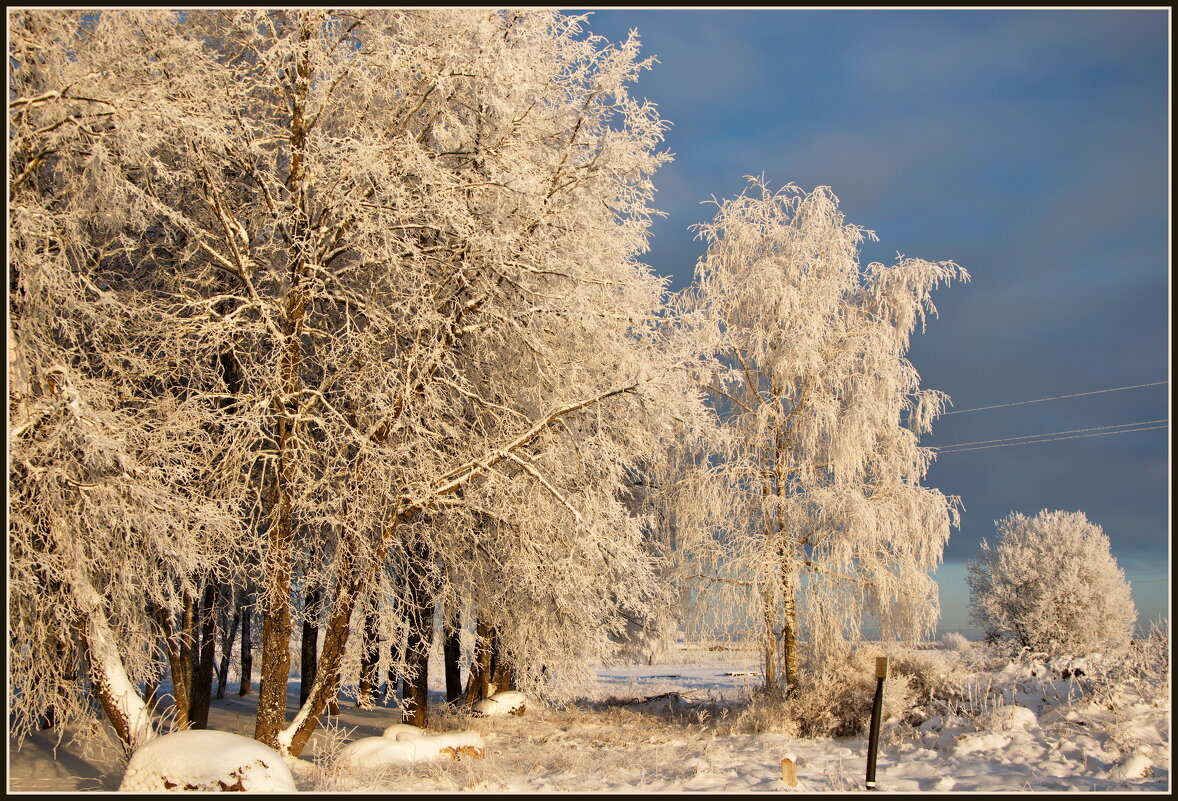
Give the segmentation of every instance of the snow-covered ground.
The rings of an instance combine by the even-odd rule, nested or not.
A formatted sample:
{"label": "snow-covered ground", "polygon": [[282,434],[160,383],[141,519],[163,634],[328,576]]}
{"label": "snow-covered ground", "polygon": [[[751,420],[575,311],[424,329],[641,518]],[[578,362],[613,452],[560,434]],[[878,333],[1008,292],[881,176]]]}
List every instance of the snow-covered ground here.
{"label": "snow-covered ground", "polygon": [[[863,791],[867,737],[800,739],[763,715],[752,725],[742,701],[759,680],[754,652],[680,645],[658,664],[600,669],[601,686],[594,696],[562,710],[529,704],[525,714],[480,717],[439,707],[432,711],[431,730],[481,738],[486,755],[358,767],[343,745],[367,737],[379,737],[400,717],[390,708],[362,710],[343,704],[340,715],[321,727],[291,771],[300,790],[340,791],[621,792]],[[1169,791],[1169,687],[1128,676],[1114,683],[1098,680],[1105,669],[1099,658],[1000,660],[979,645],[935,653],[964,683],[954,700],[935,700],[884,723],[876,770],[880,791],[1127,791]],[[66,741],[53,753],[53,738],[44,732],[29,739],[18,752],[10,742],[9,791],[115,790],[122,779],[122,764],[113,751],[85,750]],[[255,696],[214,701],[210,727],[247,736],[252,732]],[[796,787],[782,781],[782,760],[789,756],[796,763]],[[291,682],[292,710],[297,700],[297,682]]]}

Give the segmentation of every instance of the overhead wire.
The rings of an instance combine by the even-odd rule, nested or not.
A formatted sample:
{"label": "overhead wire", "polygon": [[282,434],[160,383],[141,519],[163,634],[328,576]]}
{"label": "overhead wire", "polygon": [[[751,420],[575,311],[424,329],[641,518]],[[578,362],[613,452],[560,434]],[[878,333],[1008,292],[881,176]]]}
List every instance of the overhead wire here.
{"label": "overhead wire", "polygon": [[[942,452],[967,446],[982,445],[994,443],[1011,442],[1019,440],[1034,440],[1044,437],[1054,437],[1063,435],[1128,427],[1152,425],[1162,423],[1168,423],[1168,417],[1155,420],[1093,427],[1055,432],[1048,432],[987,440],[967,442],[941,446],[931,446]],[[1109,432],[1113,433],[1128,433],[1126,432]]]}
{"label": "overhead wire", "polygon": [[1154,382],[1071,394],[1038,399],[998,404],[944,412],[942,416],[999,408],[1051,401],[1105,393],[1169,384],[1168,380]]}
{"label": "overhead wire", "polygon": [[1152,430],[1165,429],[1170,426],[1166,425],[1157,425],[1140,428],[1127,429],[1116,431],[1100,431],[1069,436],[1062,436],[1040,435],[1047,438],[1029,440],[1020,442],[1011,442],[973,447],[951,448],[937,451],[938,455],[948,453],[958,453],[978,450],[1034,444],[1045,442],[1053,442],[1065,440],[1109,435],[1133,433]]}

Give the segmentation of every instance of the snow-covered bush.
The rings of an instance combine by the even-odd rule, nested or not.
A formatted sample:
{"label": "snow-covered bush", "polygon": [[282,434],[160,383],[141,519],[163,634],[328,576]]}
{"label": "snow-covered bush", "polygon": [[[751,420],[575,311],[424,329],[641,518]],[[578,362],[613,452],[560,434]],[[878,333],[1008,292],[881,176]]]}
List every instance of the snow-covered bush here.
{"label": "snow-covered bush", "polygon": [[1043,511],[1031,519],[1016,511],[996,523],[999,539],[993,548],[983,539],[978,559],[970,563],[967,580],[971,595],[971,619],[983,627],[990,642],[1006,641],[1053,654],[1084,651],[1128,643],[1137,614],[1130,595],[1130,586],[1111,554],[1109,541],[1099,525],[1089,522],[1082,512]]}
{"label": "snow-covered bush", "polygon": [[1085,661],[1085,678],[1093,700],[1109,707],[1120,702],[1127,693],[1160,705],[1166,705],[1170,697],[1169,673],[1170,663],[1169,621],[1164,619],[1152,623],[1149,637],[1133,640],[1131,644],[1104,659]]}
{"label": "snow-covered bush", "polygon": [[966,665],[961,655],[969,652],[965,649],[955,652],[927,650],[903,649],[891,654],[889,682],[901,677],[907,679],[915,704],[925,704],[933,699],[950,696],[963,684],[967,677]]}
{"label": "snow-covered bush", "polygon": [[[862,647],[848,652],[845,659],[826,662],[821,669],[802,671],[797,686],[786,695],[773,691],[763,692],[750,699],[749,705],[733,724],[733,730],[740,733],[773,731],[795,737],[844,737],[864,734],[869,723],[876,685],[874,658],[880,655],[878,648]],[[913,706],[915,699],[912,676],[892,671],[885,682],[882,703],[882,718],[886,720],[903,714]]]}
{"label": "snow-covered bush", "polygon": [[964,635],[956,632],[949,632],[942,637],[941,642],[945,649],[962,653],[967,653],[972,649],[973,645]]}

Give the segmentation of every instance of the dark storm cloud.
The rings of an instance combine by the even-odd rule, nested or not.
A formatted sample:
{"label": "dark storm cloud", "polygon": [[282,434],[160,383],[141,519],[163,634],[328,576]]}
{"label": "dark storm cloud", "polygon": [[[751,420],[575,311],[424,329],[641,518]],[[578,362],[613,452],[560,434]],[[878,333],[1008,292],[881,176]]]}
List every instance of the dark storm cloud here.
{"label": "dark storm cloud", "polygon": [[[831,185],[849,220],[878,232],[880,243],[864,245],[864,262],[903,255],[958,262],[974,276],[971,284],[940,290],[934,298],[941,312],[909,353],[928,386],[950,392],[958,409],[1142,383],[1169,378],[1168,14],[1164,11],[612,11],[594,12],[589,28],[615,42],[637,27],[646,53],[660,59],[635,87],[673,123],[665,144],[677,159],[658,174],[656,205],[670,215],[654,224],[649,264],[685,287],[701,249],[687,226],[710,218],[707,198],[733,196],[745,187],[744,174],[763,174],[774,184]],[[1163,609],[1167,585],[1152,575],[1168,562],[1168,429],[942,455],[927,483],[963,497],[966,509],[962,530],[952,537],[945,558],[956,564],[973,556],[982,536],[994,537],[993,521],[1015,509],[1031,515],[1043,508],[1081,510],[1105,528],[1121,566],[1143,578],[1134,593],[1146,619]],[[942,418],[928,444],[943,444],[1167,418],[1168,386]]]}

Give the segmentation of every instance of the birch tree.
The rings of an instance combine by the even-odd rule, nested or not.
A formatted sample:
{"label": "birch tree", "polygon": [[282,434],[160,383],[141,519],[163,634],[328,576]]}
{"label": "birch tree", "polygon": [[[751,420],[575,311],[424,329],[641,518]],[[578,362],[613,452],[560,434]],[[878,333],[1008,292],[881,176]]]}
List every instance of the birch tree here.
{"label": "birch tree", "polygon": [[[555,695],[586,679],[586,659],[608,654],[621,607],[639,608],[658,592],[639,524],[619,497],[626,469],[654,455],[676,426],[699,419],[698,401],[656,331],[664,284],[636,259],[646,247],[652,172],[667,158],[656,150],[665,126],[651,105],[633,99],[626,89],[642,67],[635,37],[615,47],[582,31],[583,19],[545,11],[367,9],[362,11],[23,12],[13,18],[10,148],[18,298],[11,336],[20,365],[40,350],[30,323],[35,293],[81,290],[42,329],[58,352],[85,350],[63,335],[97,313],[96,263],[126,264],[120,314],[150,316],[140,371],[81,364],[69,378],[83,402],[130,416],[124,397],[139,385],[172,424],[139,451],[211,484],[198,490],[169,477],[157,496],[123,506],[126,520],[141,519],[153,503],[170,511],[149,518],[172,535],[178,519],[202,533],[184,539],[171,570],[181,577],[199,568],[183,554],[229,547],[202,531],[214,523],[258,552],[262,679],[255,737],[297,755],[335,692],[356,606],[386,563],[412,565],[425,552],[448,566],[432,592],[449,604],[477,595],[480,615],[496,623],[521,685]],[[330,558],[316,576],[327,590],[324,641],[314,683],[292,725],[284,724],[294,577],[301,544],[331,531]],[[10,406],[24,416],[53,390],[36,364]],[[149,487],[121,466],[100,487]],[[31,490],[21,496],[22,509],[60,517]],[[106,594],[108,619],[141,601]],[[30,564],[62,538],[31,542]],[[29,465],[44,450],[23,427]],[[216,431],[215,440],[185,447],[185,438]],[[129,337],[117,314],[106,325]],[[110,389],[82,383],[106,375]],[[136,432],[137,410],[120,425]],[[89,351],[110,359],[104,340]]]}
{"label": "birch tree", "polygon": [[818,661],[857,634],[866,617],[879,623],[884,636],[931,632],[937,617],[937,592],[929,573],[938,563],[951,527],[958,523],[958,501],[921,484],[933,454],[917,442],[943,408],[944,394],[919,388],[919,375],[905,357],[913,330],[934,310],[929,294],[938,284],[969,277],[957,265],[902,258],[892,267],[859,264],[858,247],[867,231],[845,222],[834,195],[823,186],[807,194],[790,184],[775,193],[761,180],[753,180],[745,194],[719,203],[715,219],[699,229],[709,248],[697,268],[697,284],[682,298],[683,318],[715,361],[705,380],[723,429],[714,455],[698,467],[717,480],[699,483],[725,511],[722,523],[695,543],[694,592],[720,601],[709,608],[727,630],[753,632],[764,648],[765,685],[797,685],[803,638]]}

